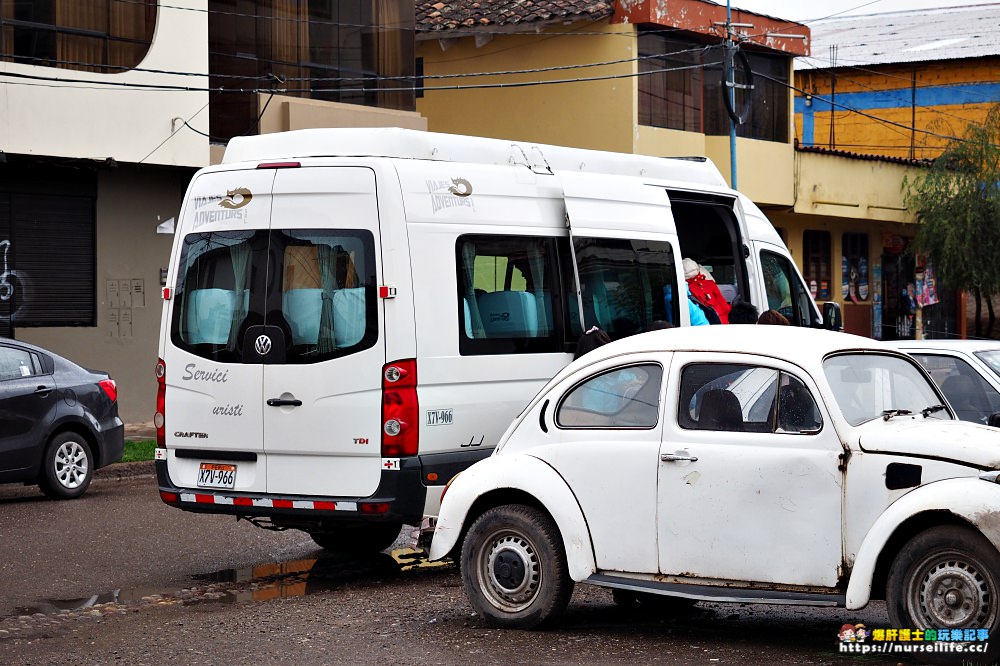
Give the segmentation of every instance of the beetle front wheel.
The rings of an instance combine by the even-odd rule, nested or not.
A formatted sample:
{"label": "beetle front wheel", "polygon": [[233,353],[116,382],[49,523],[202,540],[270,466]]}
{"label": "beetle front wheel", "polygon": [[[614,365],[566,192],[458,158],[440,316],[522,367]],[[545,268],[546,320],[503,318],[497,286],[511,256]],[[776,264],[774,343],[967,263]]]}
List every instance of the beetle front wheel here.
{"label": "beetle front wheel", "polygon": [[531,629],[552,622],[562,614],[572,594],[573,583],[568,574],[564,547],[557,527],[548,515],[536,508],[523,505],[505,505],[488,510],[474,522],[464,540],[461,558],[461,572],[467,595],[475,610],[490,623],[507,628]]}
{"label": "beetle front wheel", "polygon": [[979,630],[984,630],[992,641],[990,654],[943,653],[930,655],[935,662],[946,663],[992,663],[1000,654],[1000,569],[1000,552],[976,530],[967,527],[948,525],[931,528],[913,537],[902,549],[890,569],[887,587],[887,607],[893,627],[919,629],[975,630],[976,636],[971,644],[982,644]]}

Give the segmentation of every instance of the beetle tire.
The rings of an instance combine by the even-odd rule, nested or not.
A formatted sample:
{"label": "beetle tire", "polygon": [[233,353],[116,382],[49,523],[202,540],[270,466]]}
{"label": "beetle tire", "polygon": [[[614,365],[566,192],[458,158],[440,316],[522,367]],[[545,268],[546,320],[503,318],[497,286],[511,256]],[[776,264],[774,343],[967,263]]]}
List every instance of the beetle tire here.
{"label": "beetle tire", "polygon": [[1000,642],[994,639],[1000,635],[1000,553],[980,532],[968,527],[946,525],[928,529],[916,535],[903,547],[890,568],[886,593],[888,613],[892,627],[919,629],[988,629],[991,640],[989,653],[918,653],[916,657],[943,664],[993,664],[1000,655]]}
{"label": "beetle tire", "polygon": [[557,527],[550,517],[539,509],[523,505],[506,505],[489,509],[474,522],[464,540],[461,555],[461,573],[467,596],[478,614],[492,624],[503,628],[533,629],[553,623],[564,611],[572,594],[573,582],[569,576],[564,547]]}

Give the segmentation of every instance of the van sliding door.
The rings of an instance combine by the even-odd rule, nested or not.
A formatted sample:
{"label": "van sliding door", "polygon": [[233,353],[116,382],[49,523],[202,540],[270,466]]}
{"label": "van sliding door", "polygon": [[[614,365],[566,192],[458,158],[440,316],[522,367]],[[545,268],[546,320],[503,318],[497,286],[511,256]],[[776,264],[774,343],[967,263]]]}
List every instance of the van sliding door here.
{"label": "van sliding door", "polygon": [[678,269],[680,256],[670,203],[664,188],[644,185],[633,179],[602,175],[559,172],[558,176],[563,186],[572,257],[577,279],[577,301],[570,314],[579,318],[584,331],[598,325],[615,339],[647,330],[659,319],[675,325],[687,322],[687,310],[679,307]]}

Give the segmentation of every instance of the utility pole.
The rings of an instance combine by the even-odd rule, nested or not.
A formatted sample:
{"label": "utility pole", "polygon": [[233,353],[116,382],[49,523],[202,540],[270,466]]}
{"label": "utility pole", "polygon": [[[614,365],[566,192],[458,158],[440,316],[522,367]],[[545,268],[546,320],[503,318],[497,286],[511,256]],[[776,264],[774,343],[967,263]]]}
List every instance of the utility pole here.
{"label": "utility pole", "polygon": [[[730,103],[729,107],[735,110],[735,64],[734,60],[735,50],[732,29],[730,0],[727,0],[726,29],[726,57],[729,63],[726,85]],[[737,191],[738,187],[737,179],[738,167],[736,149],[736,122],[730,115],[730,149],[731,171],[731,188]]]}

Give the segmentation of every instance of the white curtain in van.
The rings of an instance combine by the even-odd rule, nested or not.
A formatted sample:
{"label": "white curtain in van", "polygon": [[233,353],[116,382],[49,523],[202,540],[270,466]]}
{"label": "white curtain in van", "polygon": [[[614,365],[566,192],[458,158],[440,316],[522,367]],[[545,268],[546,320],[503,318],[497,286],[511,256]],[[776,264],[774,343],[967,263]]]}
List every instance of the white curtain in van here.
{"label": "white curtain in van", "polygon": [[317,349],[320,354],[330,353],[337,348],[333,298],[334,292],[337,288],[336,269],[337,249],[323,243],[317,245],[317,254],[320,270],[322,290],[322,301]]}
{"label": "white curtain in van", "polygon": [[249,285],[249,265],[251,250],[249,242],[240,242],[229,247],[231,263],[234,275],[234,287],[235,293],[234,304],[227,339],[227,349],[232,350],[236,349],[238,332],[241,324],[247,315],[248,304],[243,296],[248,293]]}

